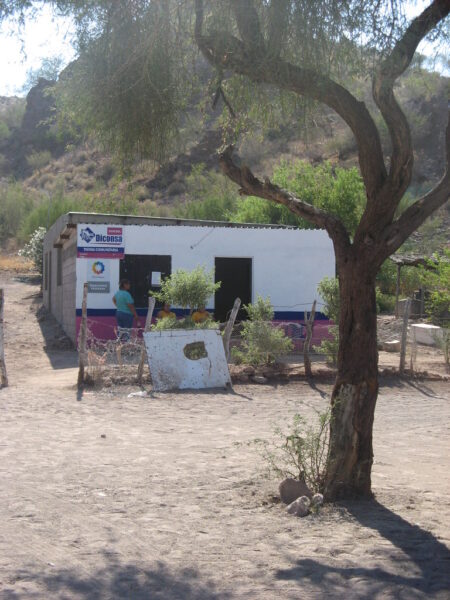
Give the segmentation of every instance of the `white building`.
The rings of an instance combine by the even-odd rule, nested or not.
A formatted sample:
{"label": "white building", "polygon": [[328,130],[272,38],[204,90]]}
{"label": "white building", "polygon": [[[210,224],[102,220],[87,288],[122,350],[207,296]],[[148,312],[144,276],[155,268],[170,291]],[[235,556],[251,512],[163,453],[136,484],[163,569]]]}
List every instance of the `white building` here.
{"label": "white building", "polygon": [[[88,315],[91,330],[100,338],[106,339],[114,337],[115,310],[112,300],[122,278],[131,280],[131,292],[139,314],[146,315],[149,291],[158,289],[161,278],[180,268],[191,270],[200,264],[215,272],[216,281],[222,281],[220,289],[209,301],[207,309],[213,312],[217,320],[224,321],[238,296],[244,305],[254,301],[258,295],[270,298],[274,307],[276,320],[301,322],[304,318],[304,311],[310,309],[314,299],[319,299],[316,286],[324,276],[334,277],[335,271],[334,251],[328,235],[323,230],[301,230],[288,226],[241,224],[220,222],[81,213],[68,213],[59,218],[47,232],[44,242],[44,279],[43,284],[44,304],[56,318],[72,340],[76,340],[81,314],[83,283],[88,282]],[[317,316],[319,328],[327,323],[319,304]],[[175,307],[175,313],[183,312]]]}

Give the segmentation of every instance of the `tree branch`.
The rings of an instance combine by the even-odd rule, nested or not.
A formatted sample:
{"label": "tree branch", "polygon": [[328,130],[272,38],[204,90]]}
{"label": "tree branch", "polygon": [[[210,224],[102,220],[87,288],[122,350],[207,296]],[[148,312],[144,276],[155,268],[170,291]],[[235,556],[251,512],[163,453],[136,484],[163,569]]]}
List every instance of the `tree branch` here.
{"label": "tree branch", "polygon": [[243,42],[230,34],[222,32],[213,32],[208,35],[202,33],[203,15],[203,0],[196,0],[196,23],[195,30],[196,42],[207,60],[212,64],[224,70],[228,69],[235,73],[246,76],[254,82],[270,84],[322,102],[337,112],[350,127],[356,139],[359,153],[359,162],[369,201],[375,198],[384,184],[387,176],[384,163],[379,133],[369,112],[363,102],[359,102],[350,92],[326,76],[309,69],[302,68],[262,51],[249,54]]}
{"label": "tree branch", "polygon": [[[374,77],[372,91],[374,99],[381,112],[389,130],[392,141],[392,154],[389,174],[386,184],[389,189],[389,194],[384,195],[400,199],[410,184],[413,166],[413,150],[409,125],[407,120],[394,95],[393,88],[396,80],[409,66],[419,43],[437,24],[447,16],[450,11],[450,2],[446,0],[434,0],[419,16],[412,21],[402,37],[395,45],[392,51],[386,59],[381,62]],[[398,203],[391,203],[392,218]]]}
{"label": "tree branch", "polygon": [[446,170],[444,175],[436,187],[405,210],[397,220],[385,230],[383,238],[385,245],[386,253],[386,257],[390,255],[398,249],[404,242],[432,213],[449,200],[450,196],[450,102],[449,105],[449,111],[448,122],[446,130]]}
{"label": "tree branch", "polygon": [[350,239],[348,233],[340,219],[299,199],[293,194],[275,185],[267,178],[263,182],[255,176],[247,166],[239,167],[233,159],[234,146],[229,145],[219,157],[219,162],[222,172],[229,178],[240,186],[240,195],[255,196],[272,201],[287,207],[290,211],[307,220],[322,229],[326,230],[335,244],[336,250],[350,247]]}
{"label": "tree branch", "polygon": [[290,0],[272,0],[269,7],[268,20],[267,46],[269,54],[275,57],[279,57],[286,37],[286,28],[288,24],[289,16]]}
{"label": "tree branch", "polygon": [[245,46],[253,52],[265,52],[265,42],[260,27],[258,15],[254,5],[253,0],[231,0],[231,2],[235,16],[236,21],[241,39]]}

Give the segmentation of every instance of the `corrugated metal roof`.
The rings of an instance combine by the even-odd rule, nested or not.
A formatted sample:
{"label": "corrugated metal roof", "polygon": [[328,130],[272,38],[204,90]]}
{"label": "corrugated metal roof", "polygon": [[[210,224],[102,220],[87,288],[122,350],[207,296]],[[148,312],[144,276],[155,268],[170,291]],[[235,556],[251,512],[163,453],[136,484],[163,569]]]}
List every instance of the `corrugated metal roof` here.
{"label": "corrugated metal roof", "polygon": [[127,215],[92,213],[70,212],[63,216],[65,222],[71,224],[86,223],[103,224],[142,225],[165,226],[189,226],[212,227],[258,229],[289,229],[294,230],[299,228],[294,226],[273,224],[238,223],[223,221],[216,221],[174,218],[138,216],[132,215]]}

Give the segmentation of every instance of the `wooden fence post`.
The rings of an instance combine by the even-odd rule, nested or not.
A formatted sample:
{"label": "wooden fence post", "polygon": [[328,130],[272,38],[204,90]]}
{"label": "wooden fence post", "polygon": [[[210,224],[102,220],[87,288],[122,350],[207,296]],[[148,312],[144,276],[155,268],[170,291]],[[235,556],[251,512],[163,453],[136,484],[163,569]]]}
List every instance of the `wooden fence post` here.
{"label": "wooden fence post", "polygon": [[84,375],[86,359],[86,352],[87,330],[87,302],[88,288],[88,284],[86,281],[83,288],[82,313],[81,325],[80,330],[78,348],[79,368],[77,385],[80,387],[84,384]]}
{"label": "wooden fence post", "polygon": [[399,303],[400,288],[400,284],[401,264],[397,264],[397,272],[396,283],[395,304],[395,317],[398,318],[399,316],[399,307],[398,303]]}
{"label": "wooden fence post", "polygon": [[401,341],[400,358],[399,373],[403,374],[405,367],[406,351],[408,322],[411,304],[411,299],[407,299],[404,308],[403,322],[402,331]]}
{"label": "wooden fence post", "polygon": [[4,322],[3,318],[4,298],[4,290],[0,288],[0,387],[7,387],[8,383],[5,360],[4,355]]}
{"label": "wooden fence post", "polygon": [[304,364],[306,378],[307,377],[312,379],[313,375],[311,367],[311,363],[309,355],[310,344],[312,336],[316,307],[316,300],[314,300],[311,311],[311,313],[307,319],[305,319],[305,323],[307,331],[303,350],[304,358]]}
{"label": "wooden fence post", "polygon": [[[148,310],[145,323],[144,332],[150,331],[153,313],[155,305],[155,297],[149,297],[148,304]],[[142,380],[144,366],[145,362],[146,352],[145,343],[143,339],[143,347],[141,351],[140,361],[138,366],[137,379],[140,384]]]}
{"label": "wooden fence post", "polygon": [[240,308],[241,302],[240,298],[236,298],[230,316],[226,325],[223,337],[223,342],[227,361],[229,361],[230,355],[230,351],[229,347],[233,328],[238,312]]}

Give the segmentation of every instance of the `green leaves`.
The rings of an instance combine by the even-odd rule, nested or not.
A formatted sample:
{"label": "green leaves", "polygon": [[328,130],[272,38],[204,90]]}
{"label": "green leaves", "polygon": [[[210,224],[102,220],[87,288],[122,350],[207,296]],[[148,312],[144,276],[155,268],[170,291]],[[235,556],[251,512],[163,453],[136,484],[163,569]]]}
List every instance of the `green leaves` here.
{"label": "green leaves", "polygon": [[137,157],[160,160],[168,155],[173,145],[178,129],[178,115],[183,103],[182,82],[186,83],[189,75],[184,62],[183,43],[177,44],[175,40],[177,32],[174,21],[179,25],[173,11],[174,3],[155,1],[142,6],[142,10],[136,10],[134,3],[124,2],[113,3],[97,16],[98,35],[87,39],[80,47],[80,58],[74,63],[59,87],[60,93],[60,106],[86,129],[97,134],[107,147],[114,149],[124,161]]}
{"label": "green leaves", "polygon": [[33,262],[36,268],[42,276],[43,268],[43,248],[44,238],[46,234],[46,230],[44,227],[40,227],[35,230],[30,239],[28,243],[19,251],[19,255],[29,259]]}
{"label": "green leaves", "polygon": [[162,282],[160,292],[153,295],[161,302],[175,305],[192,310],[200,306],[205,306],[208,300],[220,286],[220,282],[214,283],[214,279],[213,272],[208,272],[203,266],[199,266],[191,271],[180,269],[176,271]]}
{"label": "green leaves", "polygon": [[240,348],[232,348],[232,357],[238,362],[250,364],[255,366],[269,364],[275,361],[279,357],[288,353],[292,350],[292,342],[285,334],[284,330],[276,327],[273,323],[274,313],[269,297],[265,299],[258,295],[256,302],[248,305],[244,307],[249,317],[248,321],[243,322],[241,335],[243,342]]}

